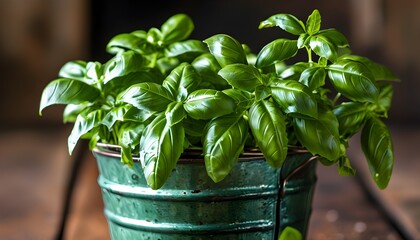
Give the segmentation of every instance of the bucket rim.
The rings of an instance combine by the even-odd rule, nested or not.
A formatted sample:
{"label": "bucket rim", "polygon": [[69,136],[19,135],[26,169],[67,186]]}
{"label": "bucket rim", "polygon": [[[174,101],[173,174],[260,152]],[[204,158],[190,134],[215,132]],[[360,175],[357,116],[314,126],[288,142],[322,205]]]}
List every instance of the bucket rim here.
{"label": "bucket rim", "polygon": [[[96,144],[96,146],[92,151],[93,153],[110,157],[119,158],[121,157],[121,146],[114,144],[100,143],[100,142]],[[205,161],[204,160],[202,149],[198,148],[186,148],[177,162],[183,162],[188,163]],[[249,147],[244,149],[244,152],[239,155],[238,161],[242,161],[259,160],[264,159],[264,156],[260,149],[256,147]],[[288,155],[305,154],[309,153],[309,151],[303,147],[293,146],[289,146],[288,151]],[[137,154],[133,154],[133,162],[140,162],[139,155]]]}

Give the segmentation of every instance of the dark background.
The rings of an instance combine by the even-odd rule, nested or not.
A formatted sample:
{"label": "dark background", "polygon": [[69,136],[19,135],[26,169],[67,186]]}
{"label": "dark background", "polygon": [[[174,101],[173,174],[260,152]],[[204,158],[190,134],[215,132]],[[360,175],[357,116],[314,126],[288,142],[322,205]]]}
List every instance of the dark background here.
{"label": "dark background", "polygon": [[216,33],[226,33],[249,45],[254,52],[258,52],[265,44],[278,37],[291,37],[279,29],[268,29],[258,30],[258,23],[276,13],[290,13],[304,20],[315,8],[319,9],[323,19],[322,28],[336,28],[347,35],[354,53],[368,57],[391,68],[400,77],[401,82],[395,83],[395,93],[389,121],[391,124],[416,125],[420,118],[420,94],[417,94],[420,84],[417,78],[420,72],[420,2],[415,0],[386,1],[374,0],[348,0],[344,1],[326,0],[296,0],[292,1],[278,0],[217,0],[207,1],[187,0],[145,1],[55,0],[1,0],[0,5],[0,70],[1,74],[0,97],[0,129],[31,128],[61,126],[63,106],[55,106],[45,109],[43,117],[38,117],[38,107],[42,90],[48,82],[55,78],[59,69],[65,62],[78,59],[105,62],[110,56],[105,51],[105,45],[114,35],[139,29],[147,29],[160,26],[168,17],[180,12],[187,13],[195,22],[195,30],[191,37],[202,40]]}

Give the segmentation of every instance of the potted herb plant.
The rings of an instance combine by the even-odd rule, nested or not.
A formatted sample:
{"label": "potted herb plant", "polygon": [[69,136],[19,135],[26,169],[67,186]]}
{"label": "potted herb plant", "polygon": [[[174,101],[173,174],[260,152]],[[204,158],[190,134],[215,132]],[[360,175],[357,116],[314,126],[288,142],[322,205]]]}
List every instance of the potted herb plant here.
{"label": "potted herb plant", "polygon": [[[389,80],[397,79],[388,68],[369,59],[352,53],[346,37],[335,29],[321,29],[321,15],[315,9],[305,22],[289,14],[276,14],[261,22],[259,28],[277,27],[291,34],[291,39],[280,38],[268,43],[256,54],[233,37],[225,34],[217,34],[202,41],[189,38],[194,28],[193,21],[186,14],[178,14],[171,17],[160,27],[120,34],[111,39],[105,50],[114,55],[106,63],[78,61],[67,62],[59,72],[59,78],[52,81],[46,86],[41,98],[40,111],[53,104],[65,104],[64,121],[75,124],[67,140],[70,154],[80,138],[90,139],[90,146],[97,160],[100,172],[99,183],[102,190],[112,239],[276,239],[287,226],[295,228],[305,236],[311,209],[312,195],[316,179],[315,172],[316,161],[328,165],[336,165],[341,175],[354,175],[355,171],[346,155],[349,139],[360,131],[362,148],[374,180],[379,188],[384,189],[390,180],[394,161],[392,141],[387,127],[381,119],[386,117],[391,104],[393,88]],[[307,61],[296,61],[299,50],[307,54]]]}

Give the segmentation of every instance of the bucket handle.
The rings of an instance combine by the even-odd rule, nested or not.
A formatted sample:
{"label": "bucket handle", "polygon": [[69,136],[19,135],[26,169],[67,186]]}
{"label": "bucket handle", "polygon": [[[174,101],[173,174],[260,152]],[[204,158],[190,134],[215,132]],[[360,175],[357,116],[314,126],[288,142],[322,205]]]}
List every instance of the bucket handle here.
{"label": "bucket handle", "polygon": [[313,155],[301,164],[298,166],[292,171],[283,179],[282,178],[280,183],[281,185],[281,190],[280,195],[281,199],[283,199],[285,195],[285,190],[287,182],[297,173],[301,170],[311,162],[319,157],[319,155]]}

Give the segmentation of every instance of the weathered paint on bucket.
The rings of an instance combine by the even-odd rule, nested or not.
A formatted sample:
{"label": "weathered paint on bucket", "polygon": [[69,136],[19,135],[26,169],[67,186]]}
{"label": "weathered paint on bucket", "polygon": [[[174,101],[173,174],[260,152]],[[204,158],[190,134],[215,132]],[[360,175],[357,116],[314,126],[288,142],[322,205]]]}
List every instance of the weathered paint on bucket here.
{"label": "weathered paint on bucket", "polygon": [[151,190],[147,185],[143,175],[140,163],[136,163],[133,168],[125,167],[119,160],[119,154],[105,149],[94,149],[94,154],[98,164],[100,173],[98,181],[102,191],[105,208],[104,212],[107,218],[110,230],[111,238],[115,240],[148,239],[154,240],[221,239],[249,239],[253,240],[276,239],[278,232],[286,226],[293,226],[305,234],[310,215],[313,191],[316,180],[315,173],[315,161],[310,162],[287,181],[283,198],[280,188],[283,181],[280,177],[289,175],[296,167],[301,165],[312,156],[307,153],[294,153],[289,156],[284,167],[280,169],[274,169],[264,162],[262,155],[256,154],[245,156],[239,160],[227,178],[216,184],[207,176],[203,161],[195,155],[185,156],[179,161],[171,176],[162,188],[158,190]]}

